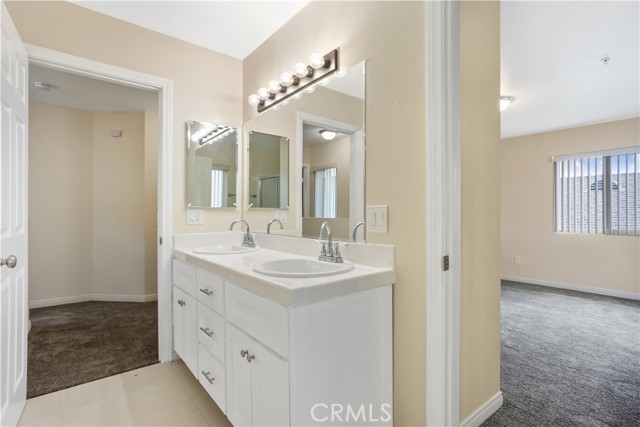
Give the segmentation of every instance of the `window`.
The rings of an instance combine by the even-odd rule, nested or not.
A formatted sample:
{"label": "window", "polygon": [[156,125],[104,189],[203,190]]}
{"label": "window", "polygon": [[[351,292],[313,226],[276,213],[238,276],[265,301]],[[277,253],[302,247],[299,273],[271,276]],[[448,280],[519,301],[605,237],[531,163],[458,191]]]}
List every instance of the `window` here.
{"label": "window", "polygon": [[228,172],[227,170],[217,169],[214,167],[211,172],[211,207],[227,207],[227,182]]}
{"label": "window", "polygon": [[337,218],[336,203],[336,184],[337,168],[333,167],[314,171],[315,186],[314,189],[315,217],[326,218]]}
{"label": "window", "polygon": [[564,156],[554,158],[555,178],[555,228],[557,232],[568,233],[586,233],[632,235],[640,235],[640,150],[636,148],[611,151],[580,156]]}

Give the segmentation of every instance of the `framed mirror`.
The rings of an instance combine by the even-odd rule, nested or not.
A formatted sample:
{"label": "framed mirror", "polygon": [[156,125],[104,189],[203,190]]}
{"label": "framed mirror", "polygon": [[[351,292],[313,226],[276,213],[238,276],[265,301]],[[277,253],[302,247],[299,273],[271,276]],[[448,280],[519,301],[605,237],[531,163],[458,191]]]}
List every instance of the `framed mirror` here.
{"label": "framed mirror", "polygon": [[210,208],[232,208],[237,206],[238,162],[238,134],[236,128],[209,123],[190,120],[187,124],[187,207]]}
{"label": "framed mirror", "polygon": [[282,136],[258,132],[249,132],[249,143],[248,156],[249,160],[248,175],[248,208],[258,208],[287,209],[289,201],[289,139]]}
{"label": "framed mirror", "polygon": [[[354,226],[364,221],[365,197],[365,62],[362,61],[349,68],[343,77],[336,76],[309,89],[305,93],[262,113],[245,124],[245,136],[248,140],[256,133],[276,135],[289,140],[290,157],[288,194],[289,200],[288,207],[281,203],[277,210],[260,214],[253,209],[258,196],[254,174],[245,175],[245,190],[249,186],[249,199],[242,216],[251,223],[252,229],[264,230],[271,219],[277,218],[284,222],[285,230],[274,232],[317,239],[322,222],[326,221],[330,223],[334,240],[352,240]],[[358,227],[356,241],[364,242],[364,227]]]}

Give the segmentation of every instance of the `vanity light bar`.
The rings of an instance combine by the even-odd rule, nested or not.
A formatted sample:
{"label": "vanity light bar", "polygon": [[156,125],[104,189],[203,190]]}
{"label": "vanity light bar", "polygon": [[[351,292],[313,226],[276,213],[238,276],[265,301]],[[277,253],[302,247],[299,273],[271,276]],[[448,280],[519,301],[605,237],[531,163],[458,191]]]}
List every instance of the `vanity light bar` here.
{"label": "vanity light bar", "polygon": [[248,97],[248,101],[251,106],[256,106],[259,113],[275,106],[293,96],[300,93],[304,90],[311,93],[315,90],[315,85],[322,80],[334,74],[336,74],[339,68],[339,49],[335,49],[325,55],[314,53],[309,58],[309,66],[302,63],[295,64],[293,74],[286,72],[281,74],[279,81],[274,80],[270,81],[267,88],[259,88],[256,94],[252,94]]}
{"label": "vanity light bar", "polygon": [[220,139],[228,133],[235,131],[235,129],[227,126],[218,126],[212,131],[203,137],[199,141],[200,146],[204,145],[209,142]]}

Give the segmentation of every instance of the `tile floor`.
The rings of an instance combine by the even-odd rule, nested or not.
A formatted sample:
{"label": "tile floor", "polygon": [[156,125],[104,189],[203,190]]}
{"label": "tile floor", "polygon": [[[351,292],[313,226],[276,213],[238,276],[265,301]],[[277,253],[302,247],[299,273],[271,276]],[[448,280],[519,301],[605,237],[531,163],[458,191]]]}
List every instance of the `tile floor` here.
{"label": "tile floor", "polygon": [[18,426],[191,426],[230,426],[231,424],[182,361],[175,361],[171,363],[157,364],[38,397],[28,400]]}

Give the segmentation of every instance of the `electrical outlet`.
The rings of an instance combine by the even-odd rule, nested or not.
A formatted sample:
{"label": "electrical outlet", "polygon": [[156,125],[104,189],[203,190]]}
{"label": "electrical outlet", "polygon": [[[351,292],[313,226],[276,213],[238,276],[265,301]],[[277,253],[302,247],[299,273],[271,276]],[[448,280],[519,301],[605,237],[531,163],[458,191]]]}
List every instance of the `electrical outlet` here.
{"label": "electrical outlet", "polygon": [[203,223],[203,210],[201,209],[189,209],[191,208],[187,209],[186,219],[187,225],[202,225]]}
{"label": "electrical outlet", "polygon": [[521,256],[517,255],[515,255],[514,258],[514,264],[519,265],[521,264],[522,260]]}
{"label": "electrical outlet", "polygon": [[388,231],[388,205],[375,205],[371,206],[366,206],[366,229],[368,232],[387,233]]}

